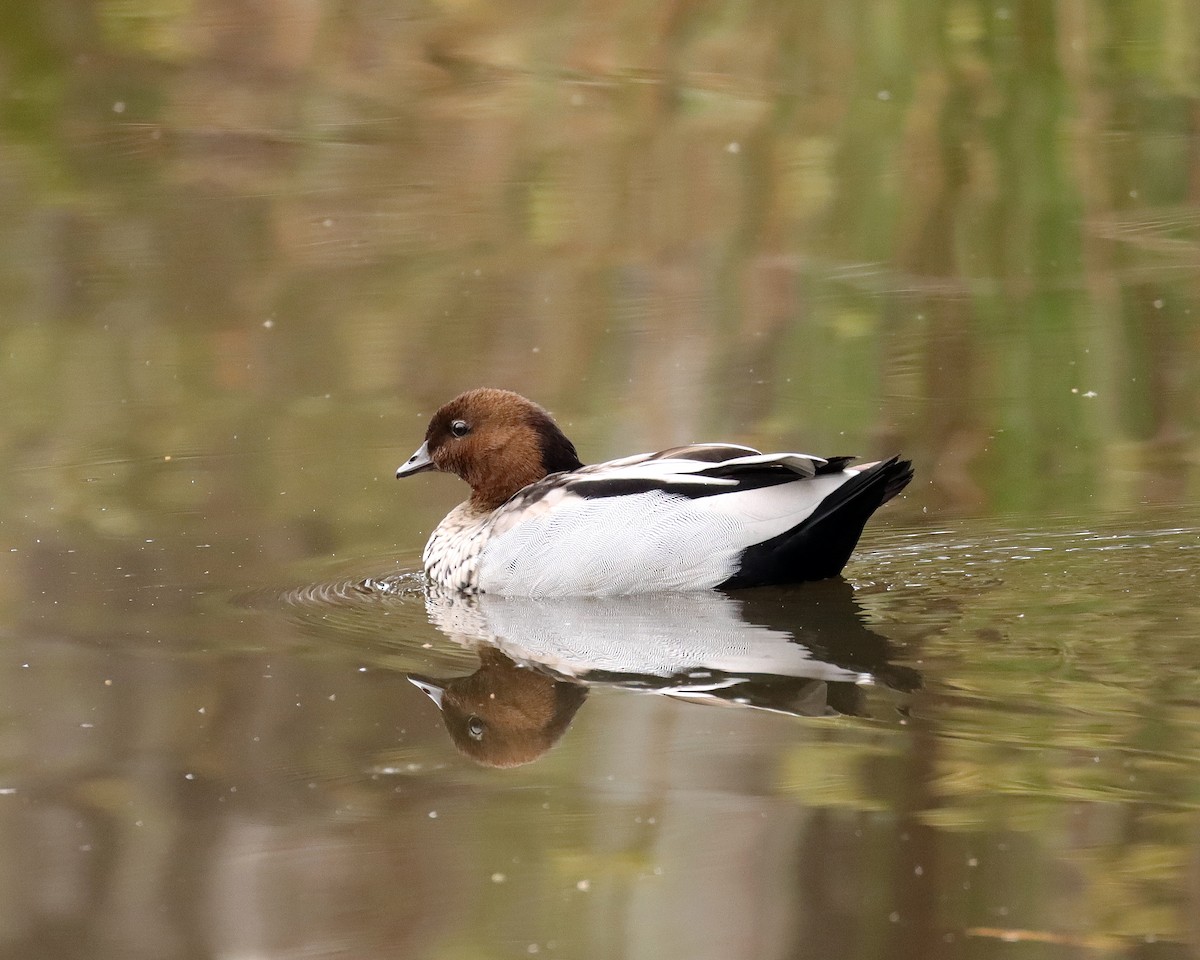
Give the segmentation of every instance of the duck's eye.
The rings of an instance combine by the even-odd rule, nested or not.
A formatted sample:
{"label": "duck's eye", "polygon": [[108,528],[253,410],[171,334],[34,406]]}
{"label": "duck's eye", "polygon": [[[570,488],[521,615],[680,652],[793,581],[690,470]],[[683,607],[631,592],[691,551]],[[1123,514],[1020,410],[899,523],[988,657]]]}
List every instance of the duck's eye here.
{"label": "duck's eye", "polygon": [[450,431],[455,438],[460,438],[466,435],[470,430],[470,426],[465,420],[458,419],[453,421],[450,426]]}
{"label": "duck's eye", "polygon": [[467,731],[470,737],[477,741],[482,740],[485,730],[485,723],[477,716],[470,716],[467,721]]}

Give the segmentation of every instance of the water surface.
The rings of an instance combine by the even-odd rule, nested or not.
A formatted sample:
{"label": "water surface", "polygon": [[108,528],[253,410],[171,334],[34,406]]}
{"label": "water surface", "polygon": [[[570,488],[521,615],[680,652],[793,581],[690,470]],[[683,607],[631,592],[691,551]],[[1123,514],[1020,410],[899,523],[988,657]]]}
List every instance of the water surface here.
{"label": "water surface", "polygon": [[[0,954],[58,958],[375,957],[1194,957],[1200,954],[1200,592],[1197,587],[1200,372],[1196,15],[1188,3],[853,3],[558,5],[119,3],[49,1],[0,11]],[[483,384],[515,388],[551,408],[588,462],[705,439],[824,454],[909,455],[917,480],[873,520],[843,582],[776,591],[604,604],[438,604],[415,575],[427,532],[464,493],[453,477],[391,478],[441,401]]]}

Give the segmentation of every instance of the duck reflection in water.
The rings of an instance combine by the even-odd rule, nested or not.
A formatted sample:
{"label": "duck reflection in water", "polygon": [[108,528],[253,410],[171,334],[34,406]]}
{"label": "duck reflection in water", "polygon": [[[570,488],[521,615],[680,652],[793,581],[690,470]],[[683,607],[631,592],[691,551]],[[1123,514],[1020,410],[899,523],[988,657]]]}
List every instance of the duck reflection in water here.
{"label": "duck reflection in water", "polygon": [[484,765],[495,767],[513,767],[533,761],[549,750],[563,734],[587,695],[587,685],[573,680],[560,680],[534,666],[523,667],[494,647],[479,648],[481,666],[471,675],[441,680],[410,674],[409,680],[426,693],[440,709],[442,719],[455,745],[463,753]]}
{"label": "duck reflection in water", "polygon": [[865,714],[865,687],[876,682],[904,694],[920,688],[920,676],[914,669],[890,662],[895,652],[889,640],[867,627],[851,586],[843,580],[831,580],[795,588],[763,588],[732,595],[713,592],[604,598],[538,599],[429,592],[425,599],[430,620],[454,641],[478,650],[482,665],[469,676],[441,679],[411,674],[408,678],[436,704],[455,745],[469,757],[487,766],[510,767],[533,761],[550,749],[562,736],[593,686],[612,686],[715,705],[741,706],[806,717]]}

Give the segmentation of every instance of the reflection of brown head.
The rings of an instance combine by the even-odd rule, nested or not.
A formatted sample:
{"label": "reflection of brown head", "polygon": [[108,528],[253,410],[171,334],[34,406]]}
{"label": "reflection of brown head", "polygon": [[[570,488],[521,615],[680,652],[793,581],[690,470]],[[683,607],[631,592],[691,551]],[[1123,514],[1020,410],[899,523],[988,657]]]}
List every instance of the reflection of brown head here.
{"label": "reflection of brown head", "polygon": [[535,670],[521,667],[496,649],[485,648],[480,651],[481,667],[474,673],[465,677],[437,680],[410,674],[409,679],[432,699],[441,711],[443,721],[456,748],[483,765],[495,767],[513,767],[533,761],[550,749],[563,734],[586,697],[586,687],[552,678]]}

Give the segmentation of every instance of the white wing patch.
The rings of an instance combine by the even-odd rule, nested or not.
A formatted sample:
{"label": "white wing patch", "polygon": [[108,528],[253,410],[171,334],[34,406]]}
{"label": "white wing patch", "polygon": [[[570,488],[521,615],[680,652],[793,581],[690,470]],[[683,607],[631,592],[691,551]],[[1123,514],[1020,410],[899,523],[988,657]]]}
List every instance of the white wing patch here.
{"label": "white wing patch", "polygon": [[521,596],[612,595],[713,587],[730,577],[742,548],[737,544],[740,521],[731,514],[696,507],[712,497],[694,500],[657,491],[597,499],[565,498],[557,508],[528,518],[485,544],[479,569],[479,586],[483,591]]}
{"label": "white wing patch", "polygon": [[850,474],[841,472],[762,488],[738,491],[707,497],[703,502],[714,512],[727,513],[735,517],[746,532],[742,544],[743,548],[780,534],[808,518],[826,498],[849,479]]}

